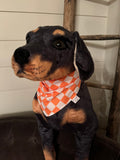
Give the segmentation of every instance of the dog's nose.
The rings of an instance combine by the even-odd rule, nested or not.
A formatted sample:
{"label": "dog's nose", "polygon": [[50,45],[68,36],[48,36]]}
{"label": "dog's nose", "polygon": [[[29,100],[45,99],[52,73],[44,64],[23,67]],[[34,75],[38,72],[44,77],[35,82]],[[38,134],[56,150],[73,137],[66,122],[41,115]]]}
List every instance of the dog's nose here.
{"label": "dog's nose", "polygon": [[14,58],[17,63],[22,66],[23,65],[27,63],[28,63],[30,55],[29,51],[27,49],[21,48],[19,48],[15,50],[14,54]]}

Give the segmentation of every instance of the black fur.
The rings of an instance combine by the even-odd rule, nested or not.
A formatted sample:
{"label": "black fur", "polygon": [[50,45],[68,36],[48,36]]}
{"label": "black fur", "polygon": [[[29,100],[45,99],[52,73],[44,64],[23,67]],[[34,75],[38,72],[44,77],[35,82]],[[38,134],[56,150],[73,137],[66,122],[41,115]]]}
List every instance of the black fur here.
{"label": "black fur", "polygon": [[[92,74],[94,70],[94,66],[93,61],[89,52],[83,41],[79,35],[77,31],[73,33],[68,31],[62,27],[58,26],[47,26],[45,27],[39,27],[39,30],[36,32],[29,32],[26,37],[27,44],[24,46],[17,49],[14,54],[15,61],[18,63],[21,68],[24,68],[24,65],[28,63],[31,57],[36,56],[34,55],[39,54],[42,56],[42,60],[46,60],[52,62],[52,66],[50,70],[47,74],[49,75],[57,69],[61,67],[68,67],[75,69],[73,66],[75,46],[76,46],[76,64],[78,68],[79,72],[80,78],[82,82],[78,95],[81,99],[75,104],[71,102],[64,108],[60,111],[53,115],[49,117],[45,117],[46,121],[41,114],[36,114],[37,118],[38,125],[41,138],[43,147],[43,149],[47,149],[51,153],[54,147],[54,142],[55,136],[63,126],[61,124],[64,115],[68,109],[72,109],[77,110],[83,109],[86,115],[86,121],[82,124],[69,123],[64,125],[69,125],[74,133],[75,138],[76,142],[76,147],[75,160],[87,160],[88,158],[92,140],[94,136],[97,126],[97,121],[96,116],[93,110],[90,96],[87,88],[85,84],[84,85],[84,80],[88,79]],[[52,34],[55,29],[59,29],[64,31],[65,35],[59,35],[61,34],[54,35]],[[37,95],[36,93],[34,99],[38,100],[37,99]],[[22,54],[27,56],[21,56]]]}

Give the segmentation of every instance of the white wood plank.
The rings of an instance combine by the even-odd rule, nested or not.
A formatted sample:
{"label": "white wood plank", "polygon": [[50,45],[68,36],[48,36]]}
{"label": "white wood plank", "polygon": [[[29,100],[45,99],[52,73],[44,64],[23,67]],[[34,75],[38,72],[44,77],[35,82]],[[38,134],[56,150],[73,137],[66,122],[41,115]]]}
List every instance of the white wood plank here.
{"label": "white wood plank", "polygon": [[[115,43],[118,44],[117,46],[111,45],[111,47],[107,49],[106,50],[105,59],[104,61],[105,65],[103,77],[104,77],[104,82],[107,82],[107,84],[113,85],[114,83],[115,74],[116,70],[117,59],[118,53],[118,49],[119,43]],[[114,42],[113,43],[114,45]]]}
{"label": "white wood plank", "polygon": [[[47,25],[62,25],[63,20],[63,16],[61,15],[39,14],[34,14],[16,13],[1,13],[0,16],[1,25],[0,26],[0,40],[24,40],[27,32],[34,29],[35,28],[42,25],[42,26]],[[76,30],[80,31],[81,34],[103,34],[106,32],[106,28],[107,22],[106,18],[89,17],[81,16],[76,16],[76,20],[75,27]]]}
{"label": "white wood plank", "polygon": [[[29,12],[46,13],[63,14],[64,10],[64,0],[43,0],[29,0],[29,2],[28,4],[28,0],[17,0],[19,1],[13,0],[0,0],[0,10],[3,11],[10,11],[25,12]],[[76,9],[76,15],[81,15],[98,16],[107,16],[107,9],[108,7],[104,5],[102,5],[98,3],[97,4],[89,1],[83,0],[77,0]]]}
{"label": "white wood plank", "polygon": [[29,89],[33,89],[37,90],[39,84],[38,80],[37,82],[29,80],[22,78],[18,78],[20,77],[15,76],[13,71],[12,68],[8,67],[9,68],[0,68],[0,76],[1,74],[0,79],[0,89],[1,93],[3,91],[16,90]]}
{"label": "white wood plank", "polygon": [[[105,18],[88,17],[82,16],[76,16],[76,20],[75,29],[76,30],[78,31],[80,35],[89,35],[104,34],[106,33],[107,21],[107,19]],[[103,41],[85,41],[86,45],[87,45],[89,50],[90,50],[91,54],[93,57],[94,61],[102,62],[104,61],[105,53],[105,43],[107,42]]]}
{"label": "white wood plank", "polygon": [[43,0],[45,1],[41,0],[8,0],[10,1],[6,0],[0,0],[0,10],[9,11],[13,11],[28,12],[36,12],[40,13],[38,12],[49,13],[63,13],[64,5],[64,0]]}
{"label": "white wood plank", "polygon": [[0,40],[24,40],[27,32],[36,28],[39,26],[50,25],[62,25],[63,21],[63,16],[61,15],[43,14],[37,14],[19,13],[0,13],[0,23],[1,21],[0,30]]}
{"label": "white wood plank", "polygon": [[88,1],[97,3],[98,4],[106,5],[107,6],[114,2],[115,1],[117,0],[88,0]]}
{"label": "white wood plank", "polygon": [[0,67],[4,67],[2,66],[7,67],[9,67],[7,66],[11,67],[11,58],[16,48],[17,48],[24,45],[25,43],[25,41],[0,41]]}
{"label": "white wood plank", "polygon": [[99,3],[94,3],[90,1],[84,0],[77,0],[76,9],[76,15],[80,15],[93,16],[107,17],[108,7],[105,5],[103,5]]}
{"label": "white wood plank", "polygon": [[75,30],[79,31],[79,32],[82,36],[83,34],[85,35],[89,35],[94,34],[92,35],[97,34],[105,34],[106,32],[107,22],[107,18],[90,17],[82,16],[76,16],[75,25]]}
{"label": "white wood plank", "polygon": [[92,56],[94,61],[102,62],[101,61],[103,62],[105,59],[105,52],[106,54],[105,49],[105,42],[103,41],[84,41],[86,44]]}
{"label": "white wood plank", "polygon": [[[104,84],[103,81],[104,83],[103,78],[104,64],[104,62],[96,62],[95,60],[94,65],[95,69],[93,74],[91,78],[88,80],[91,82],[99,83]],[[105,82],[105,84],[106,84],[106,83]]]}
{"label": "white wood plank", "polygon": [[108,23],[107,28],[107,34],[119,34],[120,32],[120,22],[119,24],[120,16],[119,12],[120,10],[120,1],[118,0],[117,0],[112,3],[111,4],[109,7],[108,12],[107,25]]}
{"label": "white wood plank", "polygon": [[30,90],[10,91],[4,92],[0,92],[0,114],[4,114],[17,112],[30,111],[32,110],[32,101],[35,91],[34,89],[30,89]]}

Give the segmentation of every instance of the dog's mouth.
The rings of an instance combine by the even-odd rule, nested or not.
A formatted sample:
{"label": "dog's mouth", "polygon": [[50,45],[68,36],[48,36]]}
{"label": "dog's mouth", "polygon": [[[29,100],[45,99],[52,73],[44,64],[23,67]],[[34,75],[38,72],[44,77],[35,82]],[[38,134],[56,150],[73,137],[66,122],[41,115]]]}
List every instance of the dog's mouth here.
{"label": "dog's mouth", "polygon": [[30,61],[28,64],[24,64],[24,66],[20,66],[15,60],[14,55],[12,58],[12,67],[16,76],[25,78],[36,81],[41,81],[47,79],[48,73],[50,70],[52,66],[52,62],[45,61],[41,61],[40,58],[40,56],[37,56],[35,57],[31,60]]}
{"label": "dog's mouth", "polygon": [[73,67],[72,69],[68,67],[64,67],[56,68],[51,74],[51,69],[53,65],[53,63],[49,61],[43,60],[42,59],[40,55],[37,55],[31,58],[30,59],[26,64],[22,65],[21,65],[15,61],[14,55],[12,58],[12,67],[14,71],[15,75],[21,78],[25,78],[35,81],[52,80],[60,79],[61,78],[65,76],[71,72],[73,71]]}

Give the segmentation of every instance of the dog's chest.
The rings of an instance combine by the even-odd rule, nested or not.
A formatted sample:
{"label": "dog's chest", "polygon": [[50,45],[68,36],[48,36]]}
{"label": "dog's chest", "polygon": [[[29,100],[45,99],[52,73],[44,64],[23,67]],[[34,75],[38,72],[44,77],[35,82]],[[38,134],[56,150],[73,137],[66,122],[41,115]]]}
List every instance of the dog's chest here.
{"label": "dog's chest", "polygon": [[54,81],[54,80],[40,82],[37,93],[38,101],[43,112],[47,117],[52,115],[56,113],[62,109],[71,101],[74,101],[72,102],[76,103],[78,102],[80,98],[77,96],[77,92],[78,94],[80,88],[81,82],[79,78],[79,75],[77,71],[74,71],[67,76],[61,79],[57,80]]}

